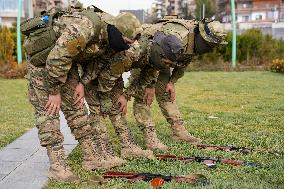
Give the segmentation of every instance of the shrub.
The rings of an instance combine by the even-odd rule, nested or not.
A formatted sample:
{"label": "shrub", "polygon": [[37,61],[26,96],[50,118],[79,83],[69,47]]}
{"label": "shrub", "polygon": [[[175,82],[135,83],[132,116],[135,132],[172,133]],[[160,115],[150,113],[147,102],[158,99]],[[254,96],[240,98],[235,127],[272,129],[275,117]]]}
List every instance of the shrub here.
{"label": "shrub", "polygon": [[12,32],[6,27],[2,28],[0,28],[0,39],[1,43],[0,48],[0,62],[9,63],[13,61],[14,59],[13,55],[14,51],[15,45]]}
{"label": "shrub", "polygon": [[270,66],[270,70],[273,72],[282,73],[284,73],[284,59],[277,59],[273,60]]}
{"label": "shrub", "polygon": [[19,65],[15,62],[11,62],[13,63],[7,64],[1,63],[0,66],[0,77],[6,78],[9,79],[13,79],[24,78],[27,72],[27,68],[26,63],[19,64]]}
{"label": "shrub", "polygon": [[[265,35],[258,29],[250,29],[237,36],[237,52],[238,70],[250,70],[254,69],[261,70],[265,70],[270,67],[270,63],[275,59],[284,59],[284,41],[282,40],[273,39],[271,35]],[[195,67],[200,67],[200,70],[204,69],[207,70],[206,67],[210,67],[210,70],[226,70],[230,67],[232,46],[232,32],[228,32],[227,39],[228,45],[216,47],[213,52],[202,55],[197,57],[193,63],[196,64]]]}

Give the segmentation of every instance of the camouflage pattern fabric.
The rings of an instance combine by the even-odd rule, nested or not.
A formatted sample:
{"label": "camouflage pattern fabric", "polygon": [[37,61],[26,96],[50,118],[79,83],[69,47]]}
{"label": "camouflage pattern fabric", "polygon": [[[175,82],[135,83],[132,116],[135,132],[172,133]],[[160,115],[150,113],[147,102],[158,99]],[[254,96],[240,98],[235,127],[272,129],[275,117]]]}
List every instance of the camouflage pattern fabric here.
{"label": "camouflage pattern fabric", "polygon": [[[188,23],[181,23],[181,21],[167,21],[169,22],[155,24],[151,25],[147,25],[146,29],[141,33],[141,38],[136,42],[126,51],[115,54],[112,59],[112,66],[110,69],[106,70],[101,73],[101,79],[106,81],[102,81],[102,83],[108,83],[108,85],[104,85],[104,88],[99,88],[98,91],[110,91],[114,86],[117,79],[125,72],[130,70],[134,68],[143,68],[143,66],[147,65],[149,69],[152,65],[152,70],[155,63],[151,63],[151,61],[155,61],[153,58],[152,60],[150,54],[153,41],[152,39],[154,34],[158,31],[165,32],[163,33],[174,35],[184,43],[185,49],[192,49],[186,52],[193,52],[194,39],[192,35],[196,26],[196,21],[188,21]],[[186,63],[182,68],[177,68],[173,73],[171,80],[175,83],[183,74],[187,65]],[[127,93],[131,94],[134,89],[132,89],[125,93],[128,98],[129,96]],[[155,68],[157,73],[160,71]],[[146,81],[150,84],[152,82]],[[190,54],[186,56],[191,56]],[[160,62],[156,63],[159,64]],[[152,78],[149,79],[152,80]]]}
{"label": "camouflage pattern fabric", "polygon": [[92,83],[88,83],[85,87],[85,99],[88,104],[90,113],[89,117],[90,121],[90,124],[94,130],[94,142],[96,146],[95,151],[96,149],[96,154],[99,156],[104,156],[103,152],[106,151],[105,153],[109,154],[113,154],[113,151],[111,146],[110,145],[110,141],[108,136],[106,127],[102,120],[103,117],[100,114],[100,103],[99,98],[97,92],[97,88],[96,84],[91,82]]}
{"label": "camouflage pattern fabric", "polygon": [[[59,116],[47,116],[44,107],[47,102],[49,94],[45,84],[46,78],[47,73],[45,68],[39,67],[35,67],[29,63],[28,68],[28,78],[29,82],[28,86],[29,92],[29,98],[31,103],[34,107],[35,111],[36,122],[36,126],[38,129],[40,142],[42,146],[47,146],[51,145],[62,144],[63,140],[63,137],[60,130]],[[73,96],[75,88],[78,83],[77,77],[72,74],[76,71],[72,71],[68,75],[66,82],[62,87],[61,92],[61,96],[62,102],[61,109],[64,114],[71,131],[77,140],[78,140],[93,132],[88,119],[86,110],[82,110],[73,105],[74,100]],[[76,70],[77,67],[72,67],[72,70]]]}
{"label": "camouflage pattern fabric", "polygon": [[85,92],[85,98],[89,106],[90,112],[90,116],[91,124],[96,132],[95,139],[101,147],[98,153],[100,153],[106,150],[111,153],[113,153],[112,150],[105,125],[101,121],[103,117],[109,116],[109,117],[120,140],[123,147],[133,143],[133,138],[131,133],[127,125],[126,118],[119,112],[119,108],[116,102],[117,102],[118,97],[122,94],[123,90],[123,81],[122,76],[117,82],[114,88],[110,92],[106,93],[98,93],[98,80],[95,80],[86,85]]}
{"label": "camouflage pattern fabric", "polygon": [[[107,29],[107,23],[103,22],[98,26],[94,26],[91,20],[85,16],[81,15],[76,16],[72,15],[70,16],[62,17],[61,20],[65,22],[66,26],[62,32],[55,45],[55,46],[48,56],[47,63],[48,81],[47,83],[50,93],[55,93],[59,92],[61,84],[65,83],[67,75],[71,67],[72,63],[76,60],[81,63],[88,63],[88,61],[101,55],[106,53],[108,44],[106,27]],[[99,17],[103,15],[98,14]],[[98,36],[94,36],[98,34]]]}
{"label": "camouflage pattern fabric", "polygon": [[120,31],[125,36],[129,38],[129,39],[133,39],[135,38],[137,34],[141,33],[143,30],[141,26],[141,24],[139,20],[138,20],[136,16],[129,12],[121,12],[115,19],[115,25]]}
{"label": "camouflage pattern fabric", "polygon": [[[163,114],[169,124],[172,125],[176,124],[179,125],[183,125],[184,122],[175,102],[171,102],[169,93],[166,92],[166,85],[168,84],[170,77],[170,69],[166,70],[163,70],[160,74],[157,80],[156,86],[155,87],[155,91],[156,99]],[[146,106],[144,101],[143,100],[143,94],[142,92],[140,96],[136,95],[134,98],[134,105],[133,103],[134,115],[136,120],[139,126],[142,131],[146,128],[153,128],[153,132],[155,132],[154,127],[154,123],[152,119],[151,113],[151,109],[147,106]]]}

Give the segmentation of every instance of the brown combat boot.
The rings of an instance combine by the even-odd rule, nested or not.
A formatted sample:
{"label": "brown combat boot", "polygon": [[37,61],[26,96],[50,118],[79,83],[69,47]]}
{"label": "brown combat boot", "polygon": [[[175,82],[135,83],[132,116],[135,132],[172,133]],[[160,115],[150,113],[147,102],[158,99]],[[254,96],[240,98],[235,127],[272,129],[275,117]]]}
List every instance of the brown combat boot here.
{"label": "brown combat boot", "polygon": [[121,165],[126,163],[127,161],[117,156],[113,150],[109,140],[108,137],[105,137],[100,144],[100,148],[101,154],[104,159],[109,166],[114,167],[116,167],[121,166]]}
{"label": "brown combat boot", "polygon": [[108,137],[107,132],[104,128],[101,127],[99,130],[97,128],[96,132],[97,130],[95,137],[94,136],[95,148],[95,152],[97,156],[101,157],[102,160],[103,158],[103,164],[102,169],[109,169],[115,167],[121,166],[122,164],[126,163],[126,161],[116,156],[113,150]]}
{"label": "brown combat boot", "polygon": [[121,152],[121,156],[124,158],[147,158],[152,160],[156,158],[155,157],[153,153],[153,151],[149,150],[144,150],[138,146],[134,144],[130,144],[130,145],[123,147],[122,146]]}
{"label": "brown combat boot", "polygon": [[164,152],[167,152],[169,148],[168,147],[168,146],[162,143],[157,136],[154,128],[152,127],[146,127],[148,128],[144,128],[143,133],[144,131],[144,138],[146,146],[147,149],[152,150],[156,149],[160,150]]}
{"label": "brown combat boot", "polygon": [[80,178],[72,172],[71,168],[67,165],[65,158],[63,147],[64,146],[61,145],[57,146],[47,146],[47,152],[50,162],[50,167],[48,171],[48,177],[50,180],[54,180],[64,182],[80,182]]}
{"label": "brown combat boot", "polygon": [[120,141],[122,147],[121,152],[121,157],[124,158],[128,158],[132,157],[136,158],[140,158],[144,157],[150,159],[155,159],[155,156],[153,155],[153,151],[149,150],[144,150],[142,149],[138,146],[134,144],[134,140],[131,133],[129,127],[128,129],[127,122],[125,116],[126,115],[119,114],[117,115],[112,115],[111,114],[110,119],[115,129]]}
{"label": "brown combat boot", "polygon": [[101,169],[110,168],[108,165],[106,168],[106,163],[107,163],[101,156],[96,154],[94,150],[94,144],[92,138],[88,137],[79,140],[80,147],[83,155],[83,159],[82,166],[84,169],[89,171]]}
{"label": "brown combat boot", "polygon": [[185,128],[184,125],[178,124],[174,124],[173,126],[172,124],[173,139],[176,140],[180,140],[188,142],[194,144],[203,142],[202,141],[202,140],[193,136],[189,133],[188,132]]}

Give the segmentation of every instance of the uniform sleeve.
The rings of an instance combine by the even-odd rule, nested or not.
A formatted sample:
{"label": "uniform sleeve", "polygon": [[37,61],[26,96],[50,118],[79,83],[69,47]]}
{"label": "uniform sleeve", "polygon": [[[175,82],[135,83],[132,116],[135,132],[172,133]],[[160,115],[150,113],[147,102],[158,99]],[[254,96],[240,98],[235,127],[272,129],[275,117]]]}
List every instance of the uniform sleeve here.
{"label": "uniform sleeve", "polygon": [[179,63],[181,66],[174,68],[173,72],[172,70],[172,76],[171,74],[170,80],[172,83],[176,83],[179,79],[183,77],[186,70],[188,66],[191,62],[192,58],[192,56],[185,56],[187,57],[183,57],[179,62]]}
{"label": "uniform sleeve", "polygon": [[180,78],[184,76],[184,73],[187,67],[186,66],[184,67],[185,66],[181,67],[175,68],[174,69],[172,72],[172,76],[171,74],[170,80],[172,83],[176,83]]}
{"label": "uniform sleeve", "polygon": [[92,24],[91,21],[85,18],[75,22],[67,26],[64,30],[61,35],[58,39],[54,47],[50,53],[47,59],[46,65],[47,73],[47,80],[46,80],[49,93],[52,94],[56,94],[60,92],[61,85],[66,82],[67,75],[72,66],[72,61],[74,58],[76,56],[85,49],[87,43],[90,41],[93,34]]}
{"label": "uniform sleeve", "polygon": [[82,74],[80,82],[85,85],[89,84],[90,82],[94,80],[99,76],[99,72],[103,69],[104,65],[104,63],[97,59],[94,60],[90,62],[86,63],[83,69],[83,74]]}
{"label": "uniform sleeve", "polygon": [[142,89],[144,92],[146,88],[154,88],[157,81],[157,79],[159,75],[159,71],[148,65],[146,65],[141,71],[141,75],[140,73],[137,77],[133,78],[133,81],[127,89],[125,90],[123,95],[129,100],[129,99],[136,94],[134,93]]}
{"label": "uniform sleeve", "polygon": [[114,86],[116,83],[117,79],[119,79],[123,73],[129,71],[132,65],[132,63],[137,61],[141,58],[147,54],[148,47],[150,40],[146,37],[141,37],[140,39],[133,44],[132,44],[128,50],[117,53],[112,57],[111,62],[109,69],[104,69],[100,74],[98,91],[102,92],[106,92],[111,91]]}

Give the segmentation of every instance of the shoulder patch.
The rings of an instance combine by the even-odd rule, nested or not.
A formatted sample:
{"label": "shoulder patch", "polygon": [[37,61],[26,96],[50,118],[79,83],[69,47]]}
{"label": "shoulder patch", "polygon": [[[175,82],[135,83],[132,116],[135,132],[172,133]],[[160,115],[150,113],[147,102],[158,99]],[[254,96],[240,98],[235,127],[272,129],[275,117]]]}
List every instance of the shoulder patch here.
{"label": "shoulder patch", "polygon": [[86,45],[86,41],[84,37],[83,36],[79,36],[79,37],[68,42],[66,45],[68,51],[71,56],[75,56],[85,49]]}
{"label": "shoulder patch", "polygon": [[112,63],[110,67],[111,71],[112,74],[116,75],[120,75],[124,73],[125,69],[124,63],[122,62],[118,62],[116,63]]}

